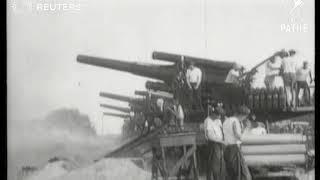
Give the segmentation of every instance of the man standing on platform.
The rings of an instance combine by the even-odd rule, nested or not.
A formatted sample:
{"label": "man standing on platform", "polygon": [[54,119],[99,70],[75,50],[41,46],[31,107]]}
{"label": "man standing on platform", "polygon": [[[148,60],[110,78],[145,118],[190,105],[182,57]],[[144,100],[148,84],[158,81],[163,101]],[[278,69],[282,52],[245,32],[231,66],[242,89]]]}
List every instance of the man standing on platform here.
{"label": "man standing on platform", "polygon": [[229,71],[225,80],[226,83],[239,84],[239,80],[240,74],[241,66],[237,64],[234,64],[231,70]]}
{"label": "man standing on platform", "polygon": [[242,106],[237,113],[236,113],[231,117],[227,118],[223,124],[223,128],[224,136],[226,143],[228,144],[225,149],[224,154],[225,164],[226,162],[227,178],[229,180],[250,180],[252,179],[247,165],[246,166],[245,161],[242,153],[240,149],[241,140],[242,136],[242,121],[246,119],[246,117],[250,114],[250,110],[246,107]]}
{"label": "man standing on platform", "polygon": [[288,57],[284,57],[282,61],[282,66],[281,66],[283,73],[283,79],[285,90],[287,102],[287,106],[290,107],[294,108],[295,106],[296,101],[295,98],[296,98],[295,93],[294,86],[296,79],[296,57],[295,59],[296,51],[294,50],[289,50],[288,53]]}
{"label": "man standing on platform", "polygon": [[264,81],[267,89],[273,89],[277,87],[277,88],[281,87],[283,83],[280,83],[279,81],[281,77],[279,77],[279,76],[281,65],[277,60],[278,56],[274,56],[276,57],[271,58],[271,60],[266,63],[266,74],[265,79]]}
{"label": "man standing on platform", "polygon": [[296,98],[298,106],[299,106],[300,101],[299,100],[299,94],[301,89],[303,89],[303,96],[304,94],[307,98],[307,104],[309,104],[309,106],[311,102],[310,93],[310,89],[307,80],[309,75],[310,81],[310,85],[313,81],[311,71],[308,66],[308,62],[306,61],[303,62],[303,67],[298,69],[296,73],[297,86],[296,93]]}
{"label": "man standing on platform", "polygon": [[222,123],[220,119],[221,118],[221,114],[224,114],[223,109],[220,107],[216,107],[218,108],[213,108],[208,111],[210,111],[210,115],[206,118],[204,122],[204,126],[205,136],[208,142],[208,153],[207,176],[207,180],[224,180],[226,175],[225,172],[225,164],[223,155],[224,147],[225,142],[224,141],[222,127]]}
{"label": "man standing on platform", "polygon": [[202,72],[199,68],[194,66],[194,62],[192,61],[191,61],[187,70],[186,75],[186,81],[189,88],[192,92],[192,95],[195,99],[196,97],[199,104],[200,104],[200,108],[202,109],[201,95],[200,84],[201,86],[202,76]]}

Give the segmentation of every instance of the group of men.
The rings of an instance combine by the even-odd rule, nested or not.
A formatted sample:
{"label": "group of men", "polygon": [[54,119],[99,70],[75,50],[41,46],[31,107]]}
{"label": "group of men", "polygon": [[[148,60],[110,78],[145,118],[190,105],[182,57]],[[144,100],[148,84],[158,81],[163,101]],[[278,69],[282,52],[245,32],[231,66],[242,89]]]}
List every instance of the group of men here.
{"label": "group of men", "polygon": [[252,179],[247,165],[245,163],[244,158],[240,149],[241,141],[243,133],[244,133],[242,123],[247,117],[250,113],[249,109],[243,106],[236,111],[231,113],[228,118],[224,109],[220,105],[210,109],[210,115],[205,119],[204,124],[204,128],[205,136],[208,142],[208,148],[209,152],[208,156],[207,173],[207,180],[222,180],[226,179],[235,180],[235,179],[242,180],[250,180]]}
{"label": "group of men", "polygon": [[267,89],[271,89],[284,87],[286,95],[287,103],[287,107],[295,107],[300,105],[299,96],[300,90],[303,89],[304,94],[307,98],[305,103],[310,104],[310,89],[308,83],[308,76],[310,79],[310,85],[313,81],[311,71],[308,66],[308,61],[304,61],[302,67],[298,67],[297,64],[298,63],[297,54],[295,50],[284,51],[286,54],[284,56],[276,55],[268,61],[266,65],[266,69],[265,84]]}

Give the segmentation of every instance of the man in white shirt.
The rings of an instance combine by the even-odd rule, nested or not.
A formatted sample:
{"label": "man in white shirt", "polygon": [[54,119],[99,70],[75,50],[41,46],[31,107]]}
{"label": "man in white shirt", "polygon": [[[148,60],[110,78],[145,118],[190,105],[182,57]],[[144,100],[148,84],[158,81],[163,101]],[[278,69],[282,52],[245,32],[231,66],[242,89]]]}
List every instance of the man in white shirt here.
{"label": "man in white shirt", "polygon": [[311,103],[310,99],[310,89],[307,81],[309,75],[310,81],[310,85],[313,81],[313,80],[312,76],[311,71],[308,66],[308,62],[306,61],[303,62],[303,67],[298,69],[296,73],[297,86],[296,93],[296,97],[298,106],[300,105],[299,94],[301,89],[303,89],[303,94],[307,96],[307,103],[309,104]]}
{"label": "man in white shirt", "polygon": [[245,163],[240,147],[243,132],[242,131],[242,121],[245,120],[250,113],[250,111],[247,107],[243,106],[238,110],[239,111],[234,113],[234,115],[226,119],[224,123],[223,124],[223,129],[225,141],[228,144],[225,149],[224,156],[225,161],[226,165],[227,175],[228,173],[228,179],[232,180],[236,179],[247,180],[251,180],[252,178],[247,165]]}
{"label": "man in white shirt", "polygon": [[223,153],[224,149],[224,137],[222,129],[222,123],[220,119],[221,115],[219,115],[224,113],[222,108],[220,107],[216,107],[218,108],[211,108],[210,111],[210,115],[206,118],[204,122],[204,126],[205,136],[208,142],[208,150],[209,154],[207,168],[207,180],[224,180],[226,175],[225,172],[225,166]]}
{"label": "man in white shirt", "polygon": [[236,64],[234,64],[232,69],[229,71],[227,76],[225,80],[226,83],[229,83],[238,84],[239,82],[240,71],[241,69],[240,65]]}
{"label": "man in white shirt", "polygon": [[278,78],[280,72],[281,64],[277,61],[279,57],[280,56],[276,56],[272,58],[271,59],[271,60],[266,63],[266,67],[265,68],[266,72],[265,81],[264,80],[267,89],[272,89],[277,88],[282,86],[282,82],[278,80],[283,80],[280,78]]}
{"label": "man in white shirt", "polygon": [[194,62],[192,61],[191,61],[188,67],[186,74],[186,81],[189,88],[192,92],[192,98],[197,98],[195,99],[196,100],[192,99],[192,102],[194,102],[199,105],[200,109],[202,109],[201,94],[201,89],[200,87],[202,79],[202,72],[199,68],[194,66]]}
{"label": "man in white shirt", "polygon": [[295,93],[294,86],[296,79],[296,68],[297,70],[296,63],[296,51],[294,50],[289,50],[288,53],[288,57],[284,57],[282,60],[282,66],[281,66],[283,73],[283,78],[286,94],[287,103],[288,107],[295,107],[296,100],[294,99],[296,98]]}
{"label": "man in white shirt", "polygon": [[187,84],[190,89],[194,89],[197,90],[200,86],[202,78],[202,72],[199,68],[194,66],[194,62],[192,61],[191,61],[186,73],[186,78]]}
{"label": "man in white shirt", "polygon": [[176,125],[178,126],[180,130],[184,130],[184,112],[182,107],[177,98],[174,99],[173,112],[175,116],[176,121]]}

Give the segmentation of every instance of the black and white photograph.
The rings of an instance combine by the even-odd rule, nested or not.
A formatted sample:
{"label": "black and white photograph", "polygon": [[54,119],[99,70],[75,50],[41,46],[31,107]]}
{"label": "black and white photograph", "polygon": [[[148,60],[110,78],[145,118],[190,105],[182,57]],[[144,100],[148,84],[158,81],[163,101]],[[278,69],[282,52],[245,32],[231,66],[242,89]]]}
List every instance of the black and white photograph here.
{"label": "black and white photograph", "polygon": [[79,0],[7,0],[7,81],[7,180],[14,180],[268,180],[315,180],[315,4],[313,0]]}

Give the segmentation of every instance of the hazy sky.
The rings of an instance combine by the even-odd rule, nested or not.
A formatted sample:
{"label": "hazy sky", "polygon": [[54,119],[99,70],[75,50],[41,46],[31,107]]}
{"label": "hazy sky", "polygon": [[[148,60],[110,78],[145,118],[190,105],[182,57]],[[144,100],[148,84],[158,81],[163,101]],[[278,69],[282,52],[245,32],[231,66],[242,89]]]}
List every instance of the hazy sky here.
{"label": "hazy sky", "polygon": [[[144,89],[145,78],[139,77],[125,73],[76,63],[76,54],[84,54],[132,61],[151,62],[151,54],[153,50],[164,51],[216,59],[236,61],[249,69],[276,51],[285,48],[296,48],[304,58],[314,62],[314,0],[303,0],[304,4],[298,8],[300,14],[298,24],[304,24],[308,26],[307,32],[286,32],[281,29],[281,24],[290,24],[290,10],[293,6],[293,0],[206,0],[150,0],[94,0],[80,1],[80,11],[74,11],[30,11],[14,12],[11,6],[14,1],[18,3],[22,0],[8,0],[8,7],[8,110],[8,121],[21,120],[27,120],[44,116],[47,112],[62,107],[78,108],[82,112],[88,114],[100,134],[103,126],[104,133],[119,133],[123,122],[116,118],[106,117],[102,120],[102,109],[98,106],[101,102],[127,105],[116,101],[101,98],[97,95],[101,91],[112,92],[127,95],[133,95],[135,89]],[[58,2],[76,2],[68,0]]]}

